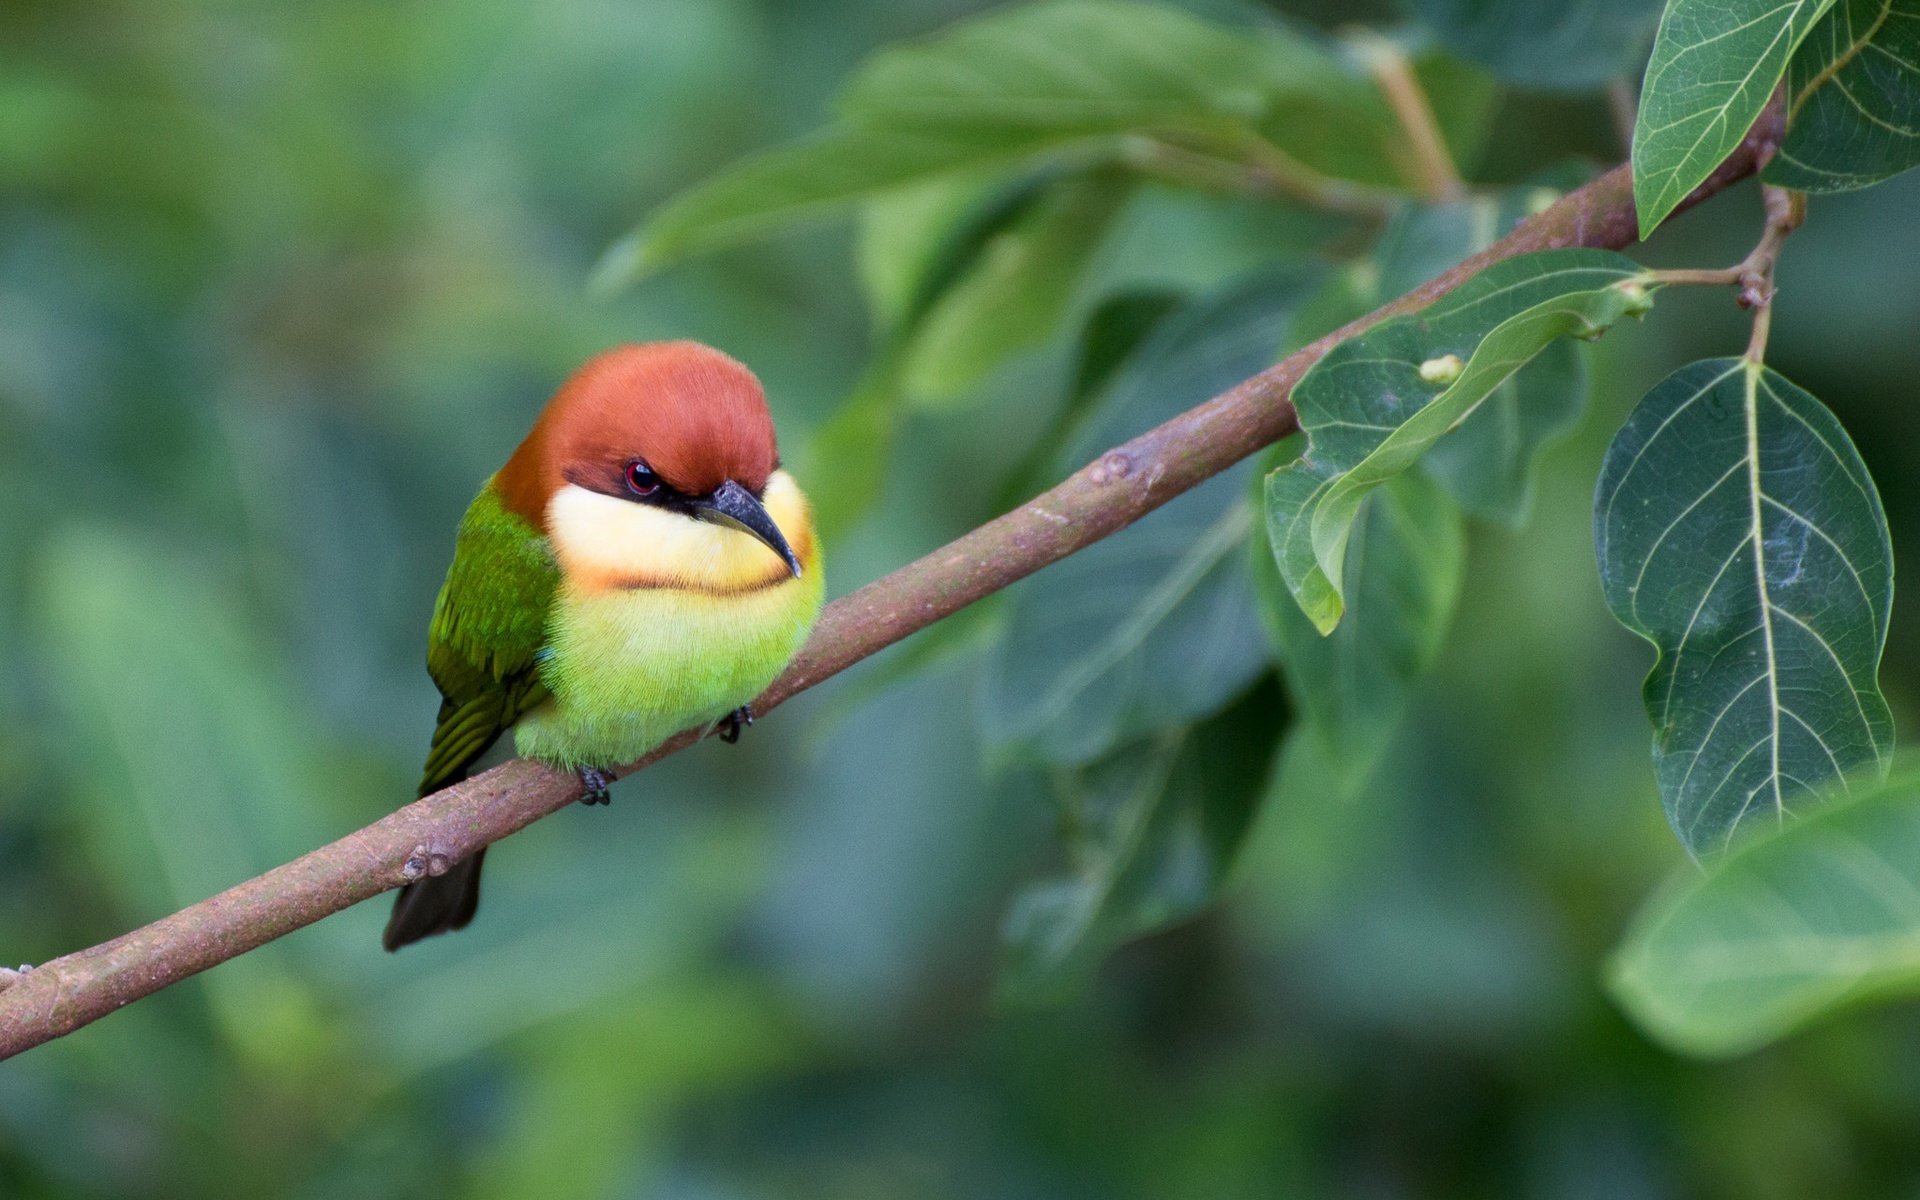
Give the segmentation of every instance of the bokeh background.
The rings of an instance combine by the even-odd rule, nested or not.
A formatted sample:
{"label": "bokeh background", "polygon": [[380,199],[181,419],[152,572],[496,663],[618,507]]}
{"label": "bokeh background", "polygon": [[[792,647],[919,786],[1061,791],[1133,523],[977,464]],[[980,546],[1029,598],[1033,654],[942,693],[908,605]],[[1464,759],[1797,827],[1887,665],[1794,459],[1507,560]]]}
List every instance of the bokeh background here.
{"label": "bokeh background", "polygon": [[[1353,800],[1314,804],[1296,788],[1263,809],[1225,904],[1118,953],[1083,994],[1048,1006],[994,1001],[1008,897],[1060,861],[1053,810],[1037,780],[982,753],[978,655],[961,650],[881,687],[899,649],[789,705],[733,750],[709,743],[617,787],[611,810],[563,812],[495,850],[482,917],[471,930],[392,957],[377,949],[386,904],[369,902],[0,1067],[0,1197],[757,1197],[1920,1196],[1920,1014],[1907,1007],[1850,1015],[1762,1053],[1719,1065],[1679,1060],[1642,1038],[1600,989],[1600,964],[1643,897],[1684,860],[1659,811],[1637,690],[1651,653],[1606,616],[1593,567],[1589,506],[1601,448],[1639,394],[1677,364],[1741,347],[1745,324],[1723,295],[1684,296],[1600,345],[1589,413],[1552,455],[1527,529],[1473,528],[1467,588],[1449,645],[1379,775]],[[0,957],[34,963],[127,930],[371,821],[410,796],[436,700],[421,665],[423,632],[460,512],[562,376],[611,342],[685,335],[723,346],[761,373],[788,445],[801,444],[851,389],[872,347],[843,222],[687,263],[605,301],[584,288],[595,259],[658,200],[747,151],[817,126],[836,82],[874,46],[935,28],[977,7],[957,0],[563,0],[11,3],[0,9]],[[1787,252],[1772,360],[1841,415],[1881,484],[1906,580],[1919,542],[1920,186],[1913,178],[1818,204]],[[975,412],[915,415],[877,514],[828,546],[830,591],[843,593],[991,516],[1026,409],[1062,392],[1067,355],[1056,346],[995,375]],[[1508,93],[1474,178],[1517,180],[1570,153],[1620,156],[1603,101]],[[1713,266],[1743,254],[1759,212],[1750,186],[1676,222],[1644,257]],[[1906,730],[1920,705],[1920,639],[1907,595],[1897,602],[1884,682]],[[1244,255],[1168,266],[1191,286],[1252,265]],[[1328,23],[1374,10],[1330,3],[1286,8]]]}

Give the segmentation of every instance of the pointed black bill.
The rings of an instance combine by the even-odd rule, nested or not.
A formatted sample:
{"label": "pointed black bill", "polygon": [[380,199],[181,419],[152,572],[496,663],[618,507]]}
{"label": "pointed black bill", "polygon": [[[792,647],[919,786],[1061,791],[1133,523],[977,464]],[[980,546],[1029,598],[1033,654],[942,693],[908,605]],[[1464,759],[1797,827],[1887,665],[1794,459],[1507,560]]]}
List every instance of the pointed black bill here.
{"label": "pointed black bill", "polygon": [[761,502],[737,482],[729,480],[709,496],[695,498],[693,502],[695,514],[699,519],[727,526],[752,535],[778,554],[795,577],[802,575],[802,567],[776,524]]}

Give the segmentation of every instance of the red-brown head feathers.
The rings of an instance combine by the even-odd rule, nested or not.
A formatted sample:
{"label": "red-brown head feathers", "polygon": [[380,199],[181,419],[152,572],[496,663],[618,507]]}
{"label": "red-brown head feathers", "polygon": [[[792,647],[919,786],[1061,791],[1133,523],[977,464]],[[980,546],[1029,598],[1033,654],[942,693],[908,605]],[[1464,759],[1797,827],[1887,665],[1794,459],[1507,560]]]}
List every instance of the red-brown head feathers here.
{"label": "red-brown head feathers", "polygon": [[731,479],[758,494],[779,463],[773,426],[760,383],[744,365],[717,350],[689,340],[619,346],[594,357],[571,376],[545,407],[529,435],[495,478],[505,506],[539,526],[551,496],[568,483],[617,494],[629,463],[641,459],[671,488],[688,495],[704,495]]}

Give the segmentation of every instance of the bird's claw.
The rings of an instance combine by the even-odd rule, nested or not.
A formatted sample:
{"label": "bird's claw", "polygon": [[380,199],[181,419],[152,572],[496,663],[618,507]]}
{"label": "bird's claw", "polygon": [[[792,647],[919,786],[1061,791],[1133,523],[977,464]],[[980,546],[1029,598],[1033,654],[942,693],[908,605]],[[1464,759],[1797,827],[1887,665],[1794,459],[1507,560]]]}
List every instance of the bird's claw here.
{"label": "bird's claw", "polygon": [[581,803],[589,806],[610,804],[610,788],[616,777],[612,773],[593,767],[583,767],[578,770],[578,774],[585,788]]}
{"label": "bird's claw", "polygon": [[723,726],[718,735],[721,740],[729,744],[737,743],[742,731],[754,723],[754,714],[751,705],[742,705],[724,718]]}

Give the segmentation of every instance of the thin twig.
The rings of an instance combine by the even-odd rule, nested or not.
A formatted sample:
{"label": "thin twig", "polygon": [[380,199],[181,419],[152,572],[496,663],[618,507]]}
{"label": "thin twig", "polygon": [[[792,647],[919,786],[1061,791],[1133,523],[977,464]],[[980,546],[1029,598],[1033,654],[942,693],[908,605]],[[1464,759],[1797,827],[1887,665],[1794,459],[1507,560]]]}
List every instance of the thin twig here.
{"label": "thin twig", "polygon": [[1124,152],[1128,165],[1177,183],[1206,190],[1262,198],[1282,198],[1336,213],[1379,219],[1389,214],[1398,199],[1392,192],[1329,177],[1307,167],[1261,137],[1236,139],[1222,154],[1198,150],[1166,138],[1130,138]]}
{"label": "thin twig", "polygon": [[1650,272],[1651,281],[1663,285],[1734,286],[1740,289],[1736,302],[1754,313],[1746,359],[1757,363],[1763,359],[1770,329],[1772,304],[1776,290],[1775,275],[1781,249],[1787,237],[1803,222],[1805,214],[1805,194],[1769,185],[1761,186],[1766,215],[1761,237],[1741,262],[1732,267],[1716,269],[1663,269]]}
{"label": "thin twig", "polygon": [[[1523,221],[1504,240],[1228,391],[1103,455],[1051,490],[912,564],[829,604],[805,650],[754,706],[761,713],[918,630],[1130,524],[1173,498],[1298,429],[1288,395],[1301,376],[1338,341],[1390,317],[1420,308],[1493,263],[1519,254],[1572,245],[1619,248],[1634,242],[1636,225],[1629,170],[1623,165]],[[64,1035],[125,1005],[420,875],[435,859],[460,859],[581,797],[580,779],[526,760],[515,760],[415,802],[348,836],[117,939],[47,962],[0,991],[0,1059]],[[1695,203],[1754,171],[1779,133],[1777,110],[1772,114],[1685,204]],[[625,775],[698,740],[688,731],[619,773]]]}
{"label": "thin twig", "polygon": [[1452,200],[1465,195],[1466,189],[1427,95],[1405,54],[1395,43],[1368,30],[1353,34],[1352,43],[1364,58],[1370,72],[1407,137],[1415,165],[1419,190],[1427,200]]}
{"label": "thin twig", "polygon": [[1803,193],[1770,185],[1763,185],[1762,192],[1767,218],[1761,239],[1741,267],[1739,304],[1754,311],[1753,325],[1745,358],[1756,364],[1763,361],[1770,329],[1773,303],[1777,290],[1775,277],[1780,251],[1787,237],[1803,223],[1805,216],[1805,197]]}

